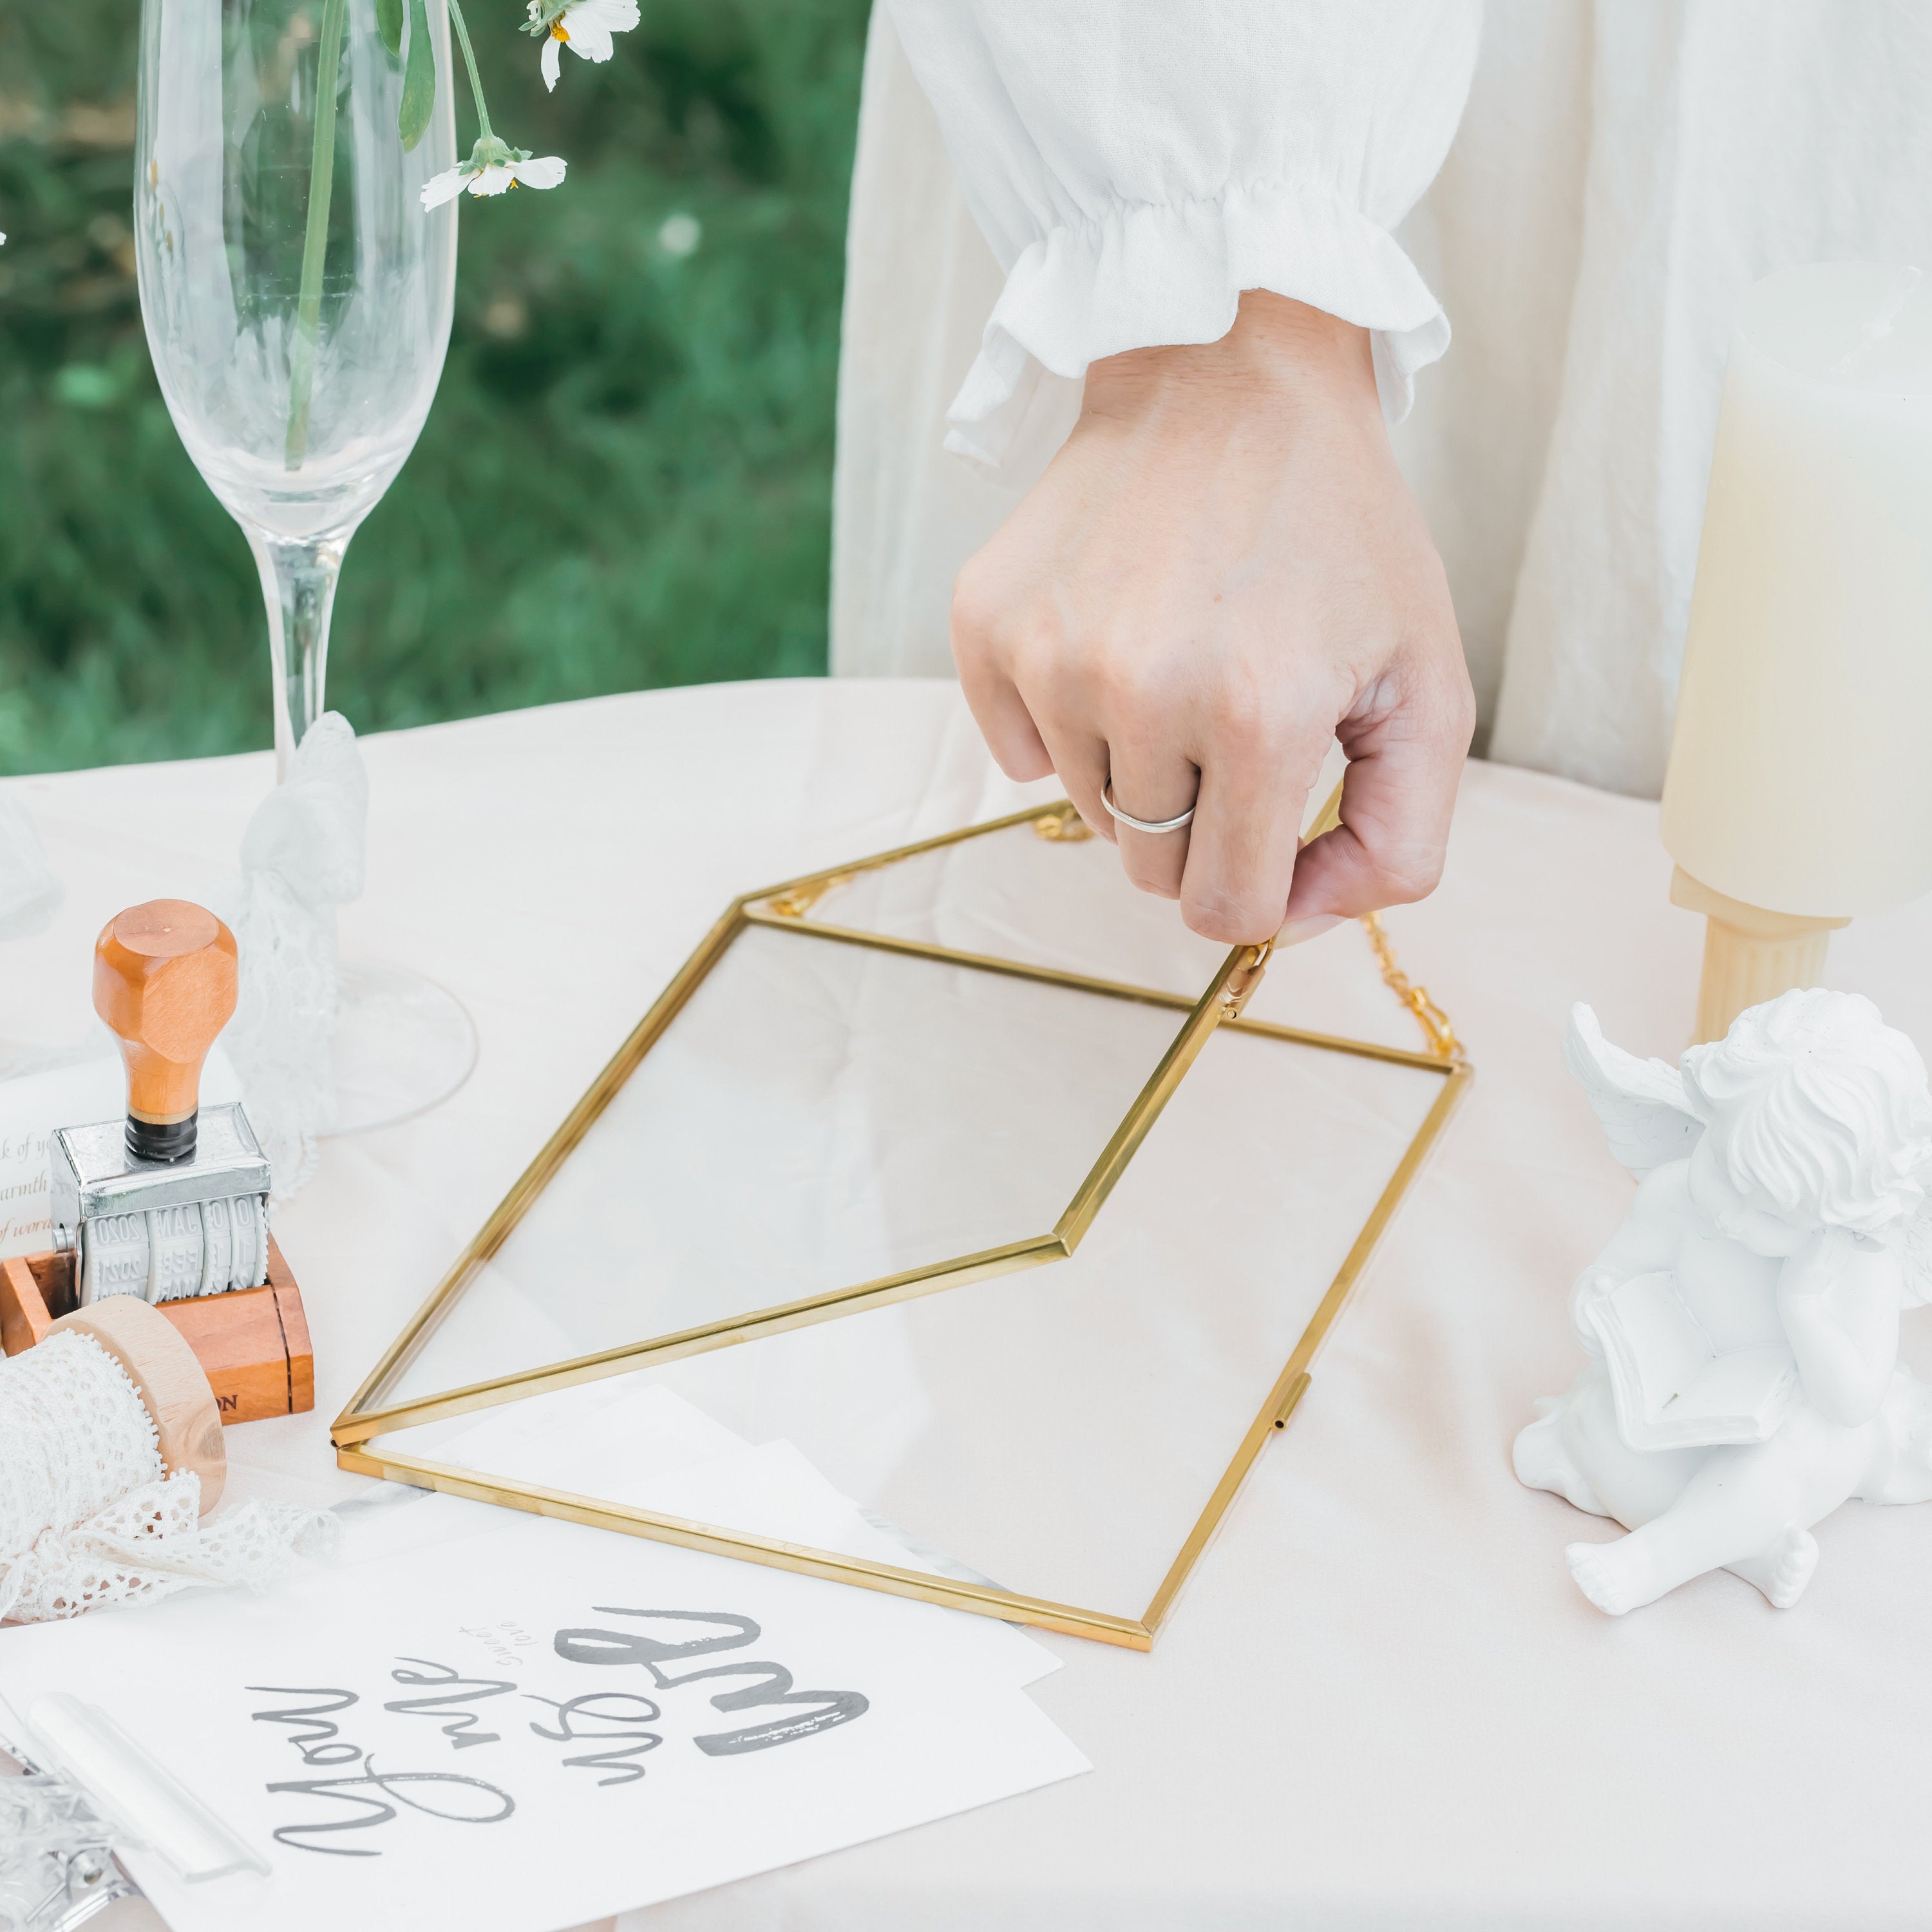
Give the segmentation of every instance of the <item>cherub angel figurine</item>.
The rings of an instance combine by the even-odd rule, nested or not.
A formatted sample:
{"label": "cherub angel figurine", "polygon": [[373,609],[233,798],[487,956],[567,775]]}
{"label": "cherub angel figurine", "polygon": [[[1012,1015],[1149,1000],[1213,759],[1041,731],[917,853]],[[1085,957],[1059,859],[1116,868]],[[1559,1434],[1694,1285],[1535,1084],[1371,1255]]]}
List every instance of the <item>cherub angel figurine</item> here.
{"label": "cherub angel figurine", "polygon": [[1690,1048],[1677,1068],[1634,1057],[1606,1042],[1589,1007],[1574,1007],[1564,1049],[1618,1159],[1640,1184],[1630,1211],[1571,1291],[1571,1315],[1589,1360],[1567,1396],[1544,1399],[1514,1446],[1519,1479],[1623,1524],[1630,1534],[1606,1543],[1572,1543],[1564,1554],[1579,1586],[1605,1612],[1619,1615],[1720,1566],[1756,1585],[1777,1607],[1796,1603],[1818,1561],[1811,1527],[1851,1497],[1888,1503],[1932,1500],[1932,1390],[1897,1363],[1900,1309],[1932,1300],[1932,1098],[1919,1053],[1862,997],[1802,989],[1745,1011],[1722,1040]]}

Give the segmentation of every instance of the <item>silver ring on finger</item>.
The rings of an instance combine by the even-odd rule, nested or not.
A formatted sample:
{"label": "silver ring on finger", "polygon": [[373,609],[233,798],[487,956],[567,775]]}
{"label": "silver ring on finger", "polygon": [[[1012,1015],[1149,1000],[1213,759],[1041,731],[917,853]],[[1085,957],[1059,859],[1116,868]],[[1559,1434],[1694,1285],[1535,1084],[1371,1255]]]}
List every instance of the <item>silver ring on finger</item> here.
{"label": "silver ring on finger", "polygon": [[1142,834],[1158,835],[1178,831],[1188,826],[1196,814],[1192,805],[1179,815],[1161,820],[1145,820],[1131,815],[1119,807],[1114,800],[1110,778],[1103,784],[1102,802],[1106,809],[1118,823]]}

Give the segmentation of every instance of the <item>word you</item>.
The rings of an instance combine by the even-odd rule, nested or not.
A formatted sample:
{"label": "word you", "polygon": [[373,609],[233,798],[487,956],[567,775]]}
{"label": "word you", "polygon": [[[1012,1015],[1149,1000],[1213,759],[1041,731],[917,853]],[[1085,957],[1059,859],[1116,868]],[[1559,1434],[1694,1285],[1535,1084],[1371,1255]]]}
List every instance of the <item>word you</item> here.
{"label": "word you", "polygon": [[[856,1690],[798,1690],[789,1669],[770,1660],[734,1656],[761,1641],[760,1625],[735,1613],[598,1606],[596,1615],[627,1619],[626,1627],[560,1629],[551,1646],[557,1658],[578,1666],[641,1670],[658,1696],[698,1683],[733,1682],[708,1694],[711,1706],[722,1714],[760,1714],[757,1721],[692,1736],[689,1741],[705,1758],[722,1759],[791,1744],[863,1716],[869,1701]],[[305,1700],[253,1711],[253,1721],[280,1726],[304,1768],[334,1774],[268,1783],[271,1796],[322,1801],[346,1811],[274,1828],[274,1839],[292,1849],[345,1857],[380,1856],[382,1844],[338,1843],[340,1835],[391,1825],[405,1809],[452,1823],[501,1825],[516,1813],[515,1799],[498,1784],[458,1770],[380,1770],[369,1748],[344,1734],[335,1719],[363,1703],[358,1693],[345,1688],[250,1685],[253,1695]],[[431,1659],[404,1656],[389,1672],[393,1686],[407,1694],[381,1700],[380,1709],[398,1718],[425,1720],[451,1750],[463,1754],[503,1745],[523,1715],[514,1699],[545,1706],[550,1716],[522,1724],[530,1736],[574,1748],[561,1755],[562,1766],[592,1774],[597,1786],[624,1786],[644,1778],[644,1756],[663,1744],[663,1707],[656,1696],[616,1684],[560,1699],[524,1690],[515,1678],[472,1676]]]}

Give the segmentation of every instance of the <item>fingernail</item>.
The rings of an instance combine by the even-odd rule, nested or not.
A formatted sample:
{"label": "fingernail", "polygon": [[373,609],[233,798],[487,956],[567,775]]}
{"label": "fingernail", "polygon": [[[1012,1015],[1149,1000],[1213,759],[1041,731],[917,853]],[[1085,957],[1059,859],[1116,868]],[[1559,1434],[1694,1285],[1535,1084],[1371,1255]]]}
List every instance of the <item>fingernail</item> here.
{"label": "fingernail", "polygon": [[1316,915],[1288,921],[1281,928],[1274,943],[1277,949],[1292,946],[1312,939],[1336,927],[1343,922],[1341,915]]}

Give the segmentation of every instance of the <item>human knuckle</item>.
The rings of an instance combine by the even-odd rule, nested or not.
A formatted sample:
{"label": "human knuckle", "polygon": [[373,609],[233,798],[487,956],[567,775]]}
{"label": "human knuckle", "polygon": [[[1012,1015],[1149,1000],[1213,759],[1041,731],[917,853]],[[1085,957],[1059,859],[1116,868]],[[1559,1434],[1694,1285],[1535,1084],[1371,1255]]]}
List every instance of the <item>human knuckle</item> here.
{"label": "human knuckle", "polygon": [[1432,842],[1404,840],[1394,842],[1374,854],[1376,874],[1388,904],[1410,903],[1430,896],[1440,880],[1444,857],[1441,847]]}
{"label": "human knuckle", "polygon": [[1417,710],[1447,734],[1466,736],[1473,731],[1477,716],[1476,700],[1467,662],[1452,612],[1445,614],[1439,622],[1418,625],[1413,638],[1405,674],[1399,674],[1401,682],[1408,687],[1407,696]]}
{"label": "human knuckle", "polygon": [[1278,764],[1284,752],[1288,736],[1286,721],[1252,698],[1222,696],[1211,705],[1208,721],[1212,742],[1221,755],[1246,765]]}
{"label": "human knuckle", "polygon": [[1459,652],[1420,682],[1413,706],[1424,731],[1466,746],[1477,722],[1477,702],[1466,665]]}
{"label": "human knuckle", "polygon": [[956,634],[983,633],[992,627],[997,604],[992,573],[980,556],[976,555],[960,568],[954,580],[950,608],[951,622]]}
{"label": "human knuckle", "polygon": [[1111,718],[1150,724],[1166,718],[1172,712],[1171,679],[1158,658],[1114,642],[1099,642],[1083,653],[1088,680]]}
{"label": "human knuckle", "polygon": [[976,557],[962,568],[954,583],[950,622],[956,649],[962,638],[1000,662],[1011,665],[1040,627],[1033,600],[1023,585],[1016,585],[1004,571]]}
{"label": "human knuckle", "polygon": [[1048,702],[1066,705],[1076,704],[1083,683],[1077,652],[1070,650],[1064,633],[1049,615],[1036,610],[1016,614],[1009,622],[1005,634],[1005,647],[1017,678]]}
{"label": "human knuckle", "polygon": [[1199,682],[1198,700],[1202,716],[1213,727],[1233,729],[1261,714],[1264,700],[1251,678],[1245,675],[1240,665],[1225,662],[1213,665]]}

